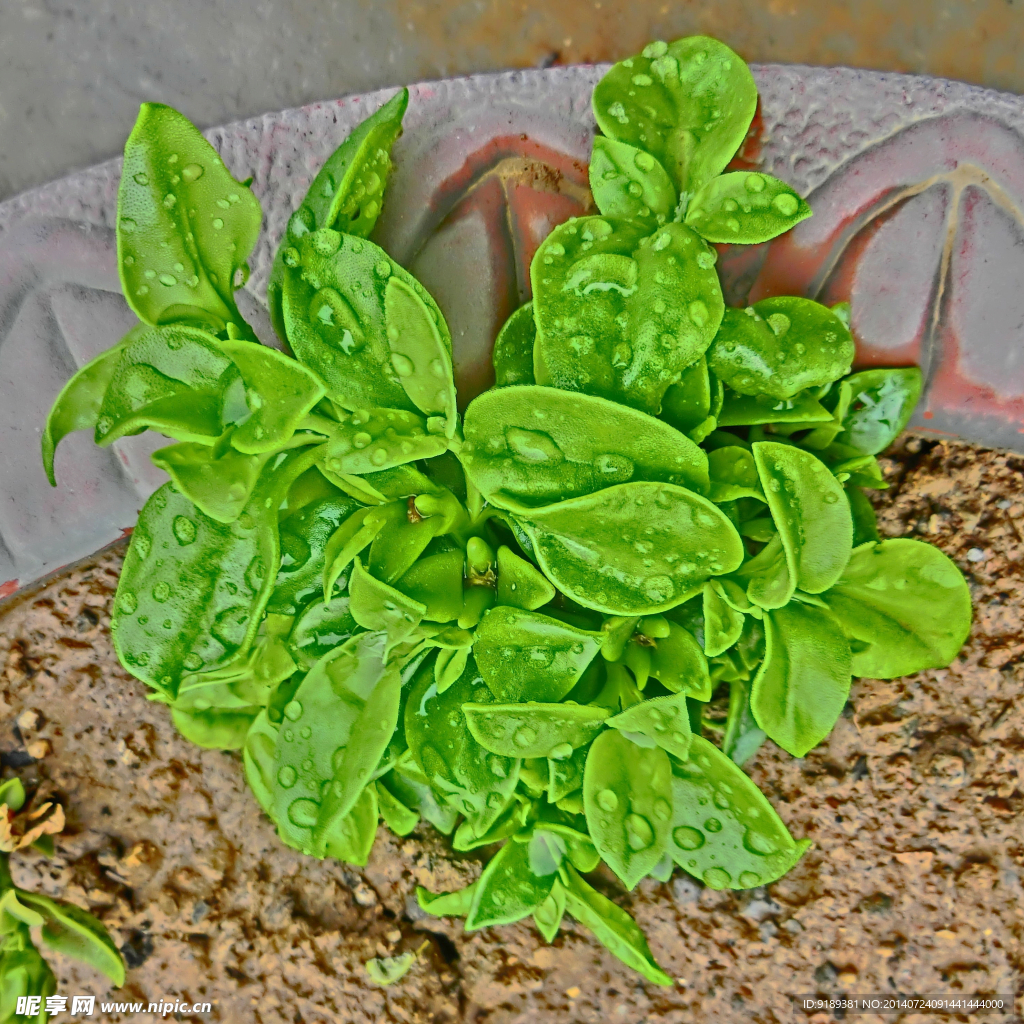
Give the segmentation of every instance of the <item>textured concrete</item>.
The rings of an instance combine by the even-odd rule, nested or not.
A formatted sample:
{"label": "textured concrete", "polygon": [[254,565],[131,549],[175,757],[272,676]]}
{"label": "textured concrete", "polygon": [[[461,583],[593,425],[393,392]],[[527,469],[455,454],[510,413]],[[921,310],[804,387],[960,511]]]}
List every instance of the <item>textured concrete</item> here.
{"label": "textured concrete", "polygon": [[849,66],[930,74],[1024,93],[1024,17],[1021,0],[718,0],[714,4],[687,0],[368,0],[0,0],[0,199],[119,153],[141,100],[157,100],[175,105],[203,127],[275,110],[407,82],[499,69],[616,60],[640,49],[647,41],[701,32],[722,38],[748,60]]}

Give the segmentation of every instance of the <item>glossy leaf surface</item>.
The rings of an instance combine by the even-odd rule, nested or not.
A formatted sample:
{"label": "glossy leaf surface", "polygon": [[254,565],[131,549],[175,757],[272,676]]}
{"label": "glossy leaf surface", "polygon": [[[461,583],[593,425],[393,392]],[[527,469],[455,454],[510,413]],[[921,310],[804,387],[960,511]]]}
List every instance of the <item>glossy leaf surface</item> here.
{"label": "glossy leaf surface", "polygon": [[838,580],[851,556],[853,529],[851,512],[842,487],[823,462],[814,455],[791,446],[772,442],[758,442],[753,445],[753,458],[785,551],[789,572],[796,587],[808,593],[822,593]]}
{"label": "glossy leaf surface", "polygon": [[845,705],[850,689],[851,663],[850,646],[837,620],[826,610],[792,601],[787,606],[765,613],[766,650],[763,663],[753,681],[750,702],[755,720],[768,736],[789,753],[801,758],[828,735]]}
{"label": "glossy leaf surface", "polygon": [[614,65],[595,87],[592,102],[597,124],[605,135],[644,149],[659,159],[680,190],[691,194],[724,170],[742,142],[756,110],[757,88],[748,68],[734,52],[717,40],[703,36],[692,36],[669,43],[658,41],[645,46],[643,53]]}
{"label": "glossy leaf surface", "polygon": [[902,537],[858,546],[837,585],[823,596],[847,635],[858,642],[851,668],[856,675],[877,678],[892,678],[929,668],[944,667],[952,661],[968,636],[971,622],[971,595],[962,574],[948,557],[928,544]]}
{"label": "glossy leaf surface", "polygon": [[663,856],[668,840],[672,816],[672,791],[670,762],[665,751],[657,747],[640,747],[614,728],[602,733],[590,747],[585,768],[583,792],[588,830],[600,855],[628,888],[633,888]]}
{"label": "glossy leaf surface", "polygon": [[848,372],[854,356],[854,344],[848,328],[836,314],[819,303],[800,297],[779,297],[763,300],[748,309],[728,309],[707,356],[709,368],[729,387],[743,395],[764,395],[781,400],[791,399],[804,389],[830,383]]}
{"label": "glossy leaf surface", "polygon": [[713,252],[691,229],[671,222],[650,236],[642,225],[621,219],[591,217],[572,220],[555,229],[541,245],[530,267],[538,334],[533,358],[537,383],[603,397],[657,415],[664,394],[683,369],[702,355],[714,339],[724,308]]}
{"label": "glossy leaf surface", "polygon": [[625,218],[645,223],[651,231],[671,218],[678,201],[676,189],[664,168],[649,152],[604,136],[597,136],[594,140],[589,169],[590,186],[596,204],[602,215]]}
{"label": "glossy leaf surface", "polygon": [[540,757],[568,758],[574,749],[584,746],[598,734],[608,716],[606,709],[568,703],[547,704],[531,701],[526,703],[504,704],[465,704],[463,710],[470,731],[478,742],[489,751],[509,757],[535,758]]}
{"label": "glossy leaf surface", "polygon": [[667,484],[636,481],[532,511],[519,519],[533,546],[543,571],[561,590],[580,604],[611,615],[654,614],[677,605],[712,575],[727,573],[737,568],[744,554],[740,539],[727,517],[710,501],[690,491]]}
{"label": "glossy leaf surface", "polygon": [[920,396],[922,387],[922,374],[917,366],[895,369],[869,370],[854,374],[846,380],[851,390],[851,402],[843,423],[843,430],[835,440],[861,453],[874,455],[884,451],[907,425]]}
{"label": "glossy leaf surface", "polygon": [[688,715],[686,692],[681,692],[668,696],[656,697],[636,704],[608,720],[608,725],[626,734],[635,733],[654,741],[659,747],[678,758],[685,759],[690,746],[691,730]]}
{"label": "glossy leaf surface", "polygon": [[811,844],[808,840],[795,841],[769,802],[748,776],[718,748],[704,738],[694,736],[689,758],[673,768],[673,819],[669,849],[675,862],[713,889],[743,889],[767,884],[786,874]]}
{"label": "glossy leaf surface", "polygon": [[260,205],[247,186],[233,179],[215,150],[186,118],[169,106],[145,102],[126,144],[118,195],[117,237],[119,273],[125,298],[141,320],[152,325],[176,321],[213,319],[215,327],[230,322],[243,326],[234,301],[235,275],[256,244],[262,220]]}
{"label": "glossy leaf surface", "polygon": [[534,385],[533,352],[536,335],[532,301],[514,311],[502,327],[494,342],[492,358],[495,374],[495,387]]}
{"label": "glossy leaf surface", "polygon": [[704,184],[689,201],[684,222],[707,240],[715,243],[754,244],[765,242],[783,233],[811,215],[811,208],[789,185],[773,177],[759,172],[738,171],[719,175]]}
{"label": "glossy leaf surface", "polygon": [[535,701],[557,702],[567,695],[596,655],[604,638],[602,634],[580,629],[540,613],[498,605],[484,616],[476,632],[474,654],[480,673],[499,702]]}
{"label": "glossy leaf surface", "polygon": [[635,480],[663,481],[705,493],[708,487],[707,458],[694,442],[664,422],[606,399],[542,386],[497,388],[475,399],[466,412],[464,445],[459,454],[469,477],[489,501],[509,509],[535,508]]}

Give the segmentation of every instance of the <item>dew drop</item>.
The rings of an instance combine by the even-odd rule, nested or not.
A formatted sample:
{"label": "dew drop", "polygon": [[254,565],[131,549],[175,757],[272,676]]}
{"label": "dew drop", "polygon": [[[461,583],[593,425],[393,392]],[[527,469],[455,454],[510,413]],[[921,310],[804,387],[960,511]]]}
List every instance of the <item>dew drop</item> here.
{"label": "dew drop", "polygon": [[159,280],[162,285],[169,287],[173,286],[177,284],[177,280],[172,274],[160,274]]}
{"label": "dew drop", "polygon": [[670,803],[663,798],[657,798],[654,804],[654,815],[660,821],[665,822],[671,819],[672,813],[672,807]]}
{"label": "dew drop", "polygon": [[303,715],[303,706],[299,701],[293,700],[287,703],[283,710],[284,716],[293,722],[298,720]]}
{"label": "dew drop", "polygon": [[573,750],[572,744],[568,742],[564,742],[553,747],[548,753],[548,758],[557,761],[562,761],[567,759],[572,756]]}
{"label": "dew drop", "polygon": [[506,759],[497,754],[492,754],[487,759],[487,765],[492,774],[503,779],[507,777],[508,771]]}
{"label": "dew drop", "polygon": [[763,833],[748,829],[744,834],[742,842],[745,849],[759,856],[769,856],[778,852],[778,847],[768,838]]}
{"label": "dew drop", "polygon": [[392,271],[391,265],[387,260],[382,260],[377,262],[374,268],[375,273],[381,278],[385,278],[389,277]]}
{"label": "dew drop", "polygon": [[178,515],[173,519],[172,526],[172,531],[179,545],[186,546],[194,542],[196,538],[196,527],[194,522],[190,519],[182,515]]}
{"label": "dew drop", "polygon": [[536,730],[527,726],[523,726],[514,734],[514,741],[517,745],[525,747],[528,746],[536,740],[537,735]]}
{"label": "dew drop", "polygon": [[720,890],[725,888],[731,883],[731,875],[724,869],[720,867],[713,867],[706,870],[703,875],[703,879],[706,885],[711,888]]}
{"label": "dew drop", "polygon": [[392,353],[391,361],[396,373],[401,377],[409,377],[414,373],[415,369],[413,362],[410,358],[400,353]]}
{"label": "dew drop", "polygon": [[218,217],[213,219],[212,225],[216,230],[220,230],[224,227],[224,223],[223,219]]}
{"label": "dew drop", "polygon": [[673,839],[676,845],[681,849],[689,851],[698,849],[705,844],[705,838],[702,832],[698,829],[688,826],[679,826],[673,832]]}
{"label": "dew drop", "polygon": [[190,671],[196,671],[201,668],[204,662],[202,658],[197,654],[193,652],[187,655],[183,661],[184,667]]}
{"label": "dew drop", "polygon": [[607,812],[612,812],[618,807],[619,803],[618,797],[613,790],[606,788],[599,791],[596,797],[596,802],[601,809]]}
{"label": "dew drop", "polygon": [[743,888],[753,888],[759,885],[761,881],[760,875],[751,871],[745,871],[740,874],[738,879],[739,885]]}
{"label": "dew drop", "polygon": [[284,765],[279,770],[277,776],[277,781],[284,789],[288,789],[294,786],[298,778],[298,774],[295,768],[290,765]]}
{"label": "dew drop", "polygon": [[773,207],[783,216],[788,217],[792,216],[797,212],[799,205],[798,200],[792,195],[788,193],[781,193],[772,200]]}
{"label": "dew drop", "polygon": [[371,462],[377,466],[383,466],[388,459],[388,451],[382,447],[374,450],[371,455]]}
{"label": "dew drop", "polygon": [[755,173],[751,173],[745,178],[744,183],[746,190],[752,193],[759,193],[763,191],[765,187],[765,182],[762,175]]}
{"label": "dew drop", "polygon": [[643,594],[651,601],[655,603],[661,603],[670,599],[675,591],[675,586],[670,577],[663,575],[657,575],[648,578],[642,585]]}
{"label": "dew drop", "polygon": [[170,595],[170,587],[167,582],[161,581],[154,586],[152,592],[153,597],[157,602],[162,603],[166,601]]}
{"label": "dew drop", "polygon": [[291,803],[288,809],[289,820],[298,827],[310,828],[316,825],[319,808],[319,804],[314,800],[307,798],[299,798]]}
{"label": "dew drop", "polygon": [[694,300],[689,305],[688,309],[690,317],[694,324],[699,327],[703,327],[708,322],[709,312],[706,304],[701,300]]}
{"label": "dew drop", "polygon": [[653,844],[655,836],[651,824],[647,818],[637,813],[630,813],[625,820],[625,824],[627,843],[633,851],[640,851],[648,848]]}
{"label": "dew drop", "polygon": [[127,591],[120,595],[118,601],[119,606],[122,611],[127,614],[132,614],[137,610],[138,602],[136,595],[132,591]]}
{"label": "dew drop", "polygon": [[714,817],[707,819],[704,823],[704,830],[711,833],[717,833],[721,831],[723,826],[720,820]]}

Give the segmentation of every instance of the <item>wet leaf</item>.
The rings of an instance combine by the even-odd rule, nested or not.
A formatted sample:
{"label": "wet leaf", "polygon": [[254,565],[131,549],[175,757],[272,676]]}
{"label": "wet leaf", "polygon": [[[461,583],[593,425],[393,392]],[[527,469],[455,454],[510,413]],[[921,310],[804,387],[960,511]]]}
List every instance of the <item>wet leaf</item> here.
{"label": "wet leaf", "polygon": [[567,759],[575,749],[586,745],[600,732],[608,715],[605,709],[570,703],[545,704],[530,701],[516,704],[468,703],[462,707],[470,731],[479,744],[489,751],[509,757]]}
{"label": "wet leaf", "polygon": [[769,884],[788,872],[811,844],[809,840],[794,841],[788,830],[764,795],[738,766],[709,741],[695,735],[689,758],[673,768],[673,818],[669,850],[675,862],[713,889],[742,889]]}
{"label": "wet leaf", "polygon": [[707,240],[715,243],[754,244],[765,242],[783,233],[811,215],[811,208],[789,185],[773,177],[759,172],[738,171],[720,175],[708,181],[690,198],[684,222]]}
{"label": "wet leaf", "polygon": [[713,252],[689,227],[668,223],[651,236],[641,224],[621,219],[589,217],[572,220],[554,229],[538,249],[530,268],[537,333],[534,362],[536,383],[596,395],[657,416],[667,389],[684,369],[705,353],[717,333],[724,307]]}
{"label": "wet leaf", "polygon": [[594,140],[589,169],[590,186],[596,204],[602,215],[643,221],[651,232],[671,218],[677,204],[678,198],[674,185],[663,167],[648,151],[598,135]]}
{"label": "wet leaf", "polygon": [[823,596],[845,633],[857,643],[851,670],[858,676],[885,679],[947,665],[953,660],[968,636],[971,620],[971,595],[962,574],[948,557],[930,545],[903,537],[858,546],[836,585]]}
{"label": "wet leaf", "polygon": [[561,591],[583,606],[614,615],[653,615],[679,604],[699,588],[710,576],[734,571],[743,557],[742,543],[730,521],[714,504],[693,492],[669,484],[640,482],[617,485],[584,497],[567,500],[517,517],[530,539],[543,571]]}
{"label": "wet leaf", "polygon": [[490,502],[514,510],[542,507],[568,498],[590,494],[610,486],[636,480],[663,481],[706,493],[708,487],[707,458],[694,442],[660,420],[605,399],[543,387],[507,387],[484,393],[468,407],[465,425],[466,442],[459,454],[469,477]]}

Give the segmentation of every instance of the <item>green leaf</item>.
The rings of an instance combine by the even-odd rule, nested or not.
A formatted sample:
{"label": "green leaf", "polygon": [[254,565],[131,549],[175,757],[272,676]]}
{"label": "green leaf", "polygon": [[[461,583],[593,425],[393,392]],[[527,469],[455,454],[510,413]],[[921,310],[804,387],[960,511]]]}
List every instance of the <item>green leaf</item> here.
{"label": "green leaf", "polygon": [[850,645],[837,620],[825,610],[796,602],[765,613],[766,647],[764,661],[753,682],[750,701],[755,720],[771,739],[793,756],[802,757],[829,734],[846,702],[850,688],[851,664]]}
{"label": "green leaf", "polygon": [[360,791],[348,815],[341,817],[334,816],[328,824],[323,836],[324,854],[359,867],[365,867],[376,836],[379,814],[376,786],[368,785]]}
{"label": "green leaf", "polygon": [[386,650],[390,650],[408,638],[419,624],[425,612],[425,606],[407,597],[400,591],[378,580],[364,569],[356,556],[349,584],[350,603],[349,612],[357,623],[366,629],[385,632],[387,639]]}
{"label": "green leaf", "polygon": [[497,552],[498,579],[497,584],[497,604],[528,610],[536,610],[554,599],[556,592],[554,588],[544,575],[531,563],[520,557],[505,545],[501,545]]}
{"label": "green leaf", "polygon": [[513,511],[536,508],[633,480],[663,481],[706,493],[708,486],[707,459],[695,442],[660,420],[603,398],[536,386],[503,388],[484,393],[471,403],[465,417],[465,443],[459,455],[469,477],[488,501]]}
{"label": "green leaf", "polygon": [[50,948],[84,963],[103,973],[118,987],[124,984],[125,970],[121,956],[104,925],[90,914],[71,903],[53,900],[45,896],[18,889],[17,893],[21,902],[34,910],[43,918],[42,939]]}
{"label": "green leaf", "polygon": [[416,896],[418,904],[422,910],[434,916],[466,916],[470,911],[480,879],[458,891],[447,893],[433,894],[421,886],[416,886]]}
{"label": "green leaf", "polygon": [[[7,1024],[45,1024],[51,1017],[44,1009],[46,998],[56,993],[57,983],[52,970],[33,945],[28,928],[20,924],[16,934],[6,935],[0,954],[0,1019]],[[26,1013],[18,1013],[18,998],[26,996],[38,996],[42,1002],[39,1012],[30,1018]]]}
{"label": "green leaf", "polygon": [[289,441],[302,420],[325,395],[325,387],[315,374],[292,358],[275,350],[249,341],[219,341],[219,347],[232,361],[239,371],[246,389],[246,402],[251,414],[235,428],[231,436],[231,444],[237,451],[249,454],[269,453],[278,450]]}
{"label": "green leaf", "polygon": [[15,776],[0,784],[0,804],[6,805],[9,810],[16,812],[20,810],[25,803],[26,795],[24,787],[20,779]]}
{"label": "green leaf", "polygon": [[787,554],[780,533],[775,533],[755,556],[747,561],[735,575],[737,581],[747,580],[746,594],[750,602],[763,609],[778,608],[788,604],[796,588],[795,580],[790,570]]}
{"label": "green leaf", "polygon": [[560,928],[566,907],[566,901],[565,890],[560,881],[556,878],[551,890],[544,902],[534,910],[533,915],[534,923],[547,943],[552,943],[556,937]]}
{"label": "green leaf", "polygon": [[580,629],[539,613],[498,605],[484,616],[475,634],[474,654],[480,673],[497,700],[503,702],[531,701],[558,702],[567,695],[596,655],[604,638],[603,634]]}
{"label": "green leaf", "polygon": [[512,313],[499,332],[493,347],[492,360],[495,373],[495,387],[503,387],[514,385],[534,385],[533,354],[536,331],[532,301],[520,307]]}
{"label": "green leaf", "polygon": [[628,220],[588,217],[571,220],[554,229],[538,249],[530,267],[537,335],[534,366],[537,383],[603,397],[657,416],[665,392],[683,370],[704,354],[713,340],[722,319],[724,306],[712,249],[690,229],[678,223],[666,224],[651,236],[643,225]]}
{"label": "green leaf", "polygon": [[582,605],[611,615],[643,615],[659,613],[684,601],[711,576],[736,570],[743,557],[742,541],[728,518],[709,500],[675,485],[651,482],[634,482],[611,487],[591,495],[563,501],[517,517],[532,544],[543,572],[561,591]]}
{"label": "green leaf", "polygon": [[385,987],[395,983],[403,978],[418,960],[418,951],[408,951],[395,957],[370,958],[364,965],[367,973],[371,981],[380,986]]}
{"label": "green leaf", "polygon": [[673,981],[658,965],[651,953],[644,934],[628,914],[586,883],[572,867],[566,867],[565,885],[565,909],[582,924],[589,929],[604,946],[624,963],[655,984],[672,987]]}
{"label": "green leaf", "polygon": [[608,715],[606,709],[568,703],[547,704],[531,701],[524,703],[496,704],[465,703],[462,709],[473,737],[487,750],[504,756],[529,758],[542,757],[563,760],[569,758],[575,749],[586,745],[600,732]]}
{"label": "green leaf", "polygon": [[889,679],[930,668],[944,667],[952,661],[969,635],[971,620],[971,601],[969,588],[955,564],[942,552],[928,544],[910,539],[900,538],[860,545],[854,552],[840,580],[823,598],[845,632],[856,644],[851,670],[858,676]]}
{"label": "green leaf", "polygon": [[598,136],[594,139],[589,171],[591,191],[598,209],[605,216],[620,217],[643,222],[651,232],[671,218],[678,201],[676,190],[666,171],[649,152],[610,138]]}
{"label": "green leaf", "polygon": [[247,655],[219,669],[185,676],[171,705],[172,718],[177,729],[190,741],[207,748],[225,750],[243,747],[252,721],[269,700],[272,690],[295,671],[296,667],[282,636],[269,633],[258,639]]}
{"label": "green leaf", "polygon": [[753,455],[765,494],[785,551],[789,572],[796,588],[808,593],[822,593],[838,580],[850,558],[853,530],[851,510],[842,487],[825,465],[814,455],[791,446],[773,442],[758,442],[753,445]]}
{"label": "green leaf", "polygon": [[569,826],[551,821],[539,821],[535,827],[536,831],[542,831],[554,835],[565,848],[565,853],[572,865],[579,871],[586,872],[595,870],[600,863],[601,858],[590,836]]}
{"label": "green leaf", "polygon": [[327,602],[311,601],[297,616],[288,639],[289,650],[299,666],[307,670],[338,645],[346,641],[361,629],[350,614],[348,595],[342,595]]}
{"label": "green leaf", "polygon": [[167,483],[147,500],[133,533],[120,578],[111,626],[112,639],[122,665],[143,682],[172,696],[182,673],[222,667],[246,652],[255,637],[274,583],[280,557],[276,512],[292,480],[310,465],[309,453],[288,456],[278,469],[265,471],[244,512],[233,524],[221,524],[207,517]]}
{"label": "green leaf", "polygon": [[289,271],[284,281],[282,310],[288,341],[296,357],[324,381],[331,401],[346,409],[384,408],[414,412],[418,409],[407,393],[392,363],[388,336],[385,298],[390,280],[396,278],[413,290],[425,305],[444,347],[450,353],[450,333],[438,306],[417,281],[372,242],[324,227],[304,235],[299,243],[297,269]]}
{"label": "green leaf", "polygon": [[440,332],[430,309],[412,286],[396,276],[390,276],[385,289],[385,317],[387,336],[391,353],[391,364],[410,400],[426,416],[440,416],[445,418],[444,436],[452,439],[458,424],[450,337]]}
{"label": "green leaf", "polygon": [[717,335],[707,354],[709,368],[729,387],[743,395],[765,395],[780,400],[794,399],[804,389],[828,384],[847,374],[854,355],[854,343],[848,328],[829,308],[812,300],[798,297],[776,297],[763,300],[744,310],[730,309],[726,311]]}
{"label": "green leaf", "polygon": [[274,590],[268,603],[268,611],[282,614],[295,615],[322,592],[322,578],[326,560],[326,547],[332,535],[359,507],[355,500],[336,493],[312,501],[286,516],[280,525],[281,564],[275,580]]}
{"label": "green leaf", "polygon": [[273,816],[275,803],[275,775],[274,766],[279,730],[277,725],[270,721],[267,710],[263,708],[252,722],[245,739],[243,750],[243,764],[246,781],[261,807],[269,816]]}
{"label": "green leaf", "polygon": [[670,852],[675,862],[713,889],[743,889],[771,883],[789,871],[811,844],[808,840],[794,841],[785,825],[763,794],[747,775],[721,751],[707,740],[695,735],[689,759],[673,768],[673,813]]}
{"label": "green leaf", "polygon": [[266,463],[273,454],[245,455],[230,449],[221,452],[204,444],[185,442],[159,449],[151,455],[151,461],[170,476],[176,490],[206,515],[220,523],[229,524],[238,519],[251,497]]}
{"label": "green leaf", "polygon": [[384,527],[392,510],[385,506],[361,508],[351,514],[331,535],[324,550],[323,588],[325,600],[330,599],[341,573],[352,563],[353,559],[369,545]]}
{"label": "green leaf", "polygon": [[851,402],[843,423],[843,430],[835,440],[863,454],[875,455],[886,449],[906,426],[920,397],[922,386],[922,376],[919,367],[870,370],[854,374],[846,380],[851,390]]}
{"label": "green leaf", "polygon": [[658,747],[640,747],[614,728],[602,733],[591,745],[586,762],[583,791],[588,830],[601,857],[629,889],[633,888],[661,858],[666,848],[672,815],[671,769],[666,752]]}
{"label": "green leaf", "polygon": [[644,149],[656,157],[665,167],[681,192],[692,194],[706,182],[722,172],[740,146],[756,111],[757,89],[748,67],[734,52],[717,40],[702,36],[692,36],[669,43],[652,41],[641,54],[614,65],[594,88],[592,103],[598,126],[605,135]]}
{"label": "green leaf", "polygon": [[773,423],[798,424],[810,426],[815,424],[832,422],[832,415],[808,392],[801,392],[790,399],[779,399],[766,395],[739,395],[731,391],[725,397],[722,409],[718,417],[718,425],[722,427],[743,426]]}
{"label": "green leaf", "polygon": [[731,502],[743,497],[752,497],[762,501],[766,501],[752,453],[739,445],[719,448],[709,453],[708,460],[710,483],[709,497],[716,503]]}
{"label": "green leaf", "polygon": [[757,172],[738,171],[719,175],[705,183],[690,199],[684,222],[707,240],[716,243],[759,244],[776,237],[811,215],[811,208],[789,185],[769,175]]}
{"label": "green leaf", "polygon": [[397,835],[403,837],[411,833],[421,819],[418,812],[408,807],[392,792],[382,780],[378,779],[375,784],[377,792],[377,801],[380,814],[388,828]]}
{"label": "green leaf", "polygon": [[872,504],[861,488],[848,483],[844,488],[850,506],[853,525],[853,545],[855,549],[866,543],[879,542],[881,538],[878,531],[876,515]]}
{"label": "green leaf", "polygon": [[470,658],[462,677],[443,693],[439,692],[434,676],[432,663],[428,660],[415,673],[405,712],[405,733],[412,755],[432,788],[446,803],[466,815],[471,830],[478,835],[485,833],[502,813],[511,799],[518,781],[521,761],[490,753],[480,746],[469,731],[462,709],[464,703],[484,703],[490,699],[490,692],[478,672],[474,660]]}
{"label": "green leaf", "polygon": [[642,701],[608,720],[606,724],[626,734],[638,734],[652,740],[661,748],[676,757],[685,759],[690,746],[691,730],[688,716],[687,695],[683,692]]}
{"label": "green leaf", "polygon": [[440,552],[419,559],[395,582],[395,587],[413,601],[421,603],[425,607],[424,618],[436,622],[453,622],[460,616],[463,606],[463,578],[465,555],[461,549]]}
{"label": "green leaf", "polygon": [[557,876],[554,872],[541,876],[532,872],[529,844],[508,840],[488,863],[476,884],[473,901],[468,914],[465,926],[467,932],[487,927],[513,923],[529,915],[544,903],[551,891]]}
{"label": "green leaf", "polygon": [[[688,435],[710,424],[711,410],[711,385],[705,356],[701,357],[682,370],[680,380],[668,388],[663,397],[660,418],[681,432]],[[703,439],[703,435],[691,438],[698,442]]]}
{"label": "green leaf", "polygon": [[744,614],[731,606],[727,600],[722,582],[715,579],[705,584],[703,592],[704,640],[704,652],[710,658],[721,654],[738,640],[744,624]]}
{"label": "green leaf", "polygon": [[460,812],[458,808],[450,806],[437,796],[418,766],[407,760],[385,776],[388,787],[407,806],[415,810],[436,829],[443,835],[450,835],[455,828]]}
{"label": "green leaf", "polygon": [[569,757],[562,759],[548,758],[548,777],[547,798],[549,803],[556,803],[564,797],[581,789],[587,753],[587,747],[580,747],[573,750]]}
{"label": "green leaf", "polygon": [[372,775],[398,723],[401,680],[397,667],[383,662],[383,637],[375,632],[356,635],[330,653],[312,668],[285,707],[274,759],[272,818],[276,821],[283,842],[323,857],[334,826],[349,814]]}
{"label": "green leaf", "polygon": [[59,393],[49,413],[42,437],[42,457],[45,470],[51,486],[56,486],[54,471],[54,456],[56,448],[64,437],[75,431],[95,428],[100,415],[103,399],[110,381],[120,360],[122,343],[100,354],[76,372]]}
{"label": "green leaf", "polygon": [[138,119],[126,143],[118,197],[117,237],[119,273],[125,298],[140,319],[152,326],[184,320],[207,320],[217,329],[230,322],[251,334],[238,312],[233,296],[236,275],[255,246],[263,219],[259,204],[249,189],[232,177],[213,148],[186,118],[170,107],[153,103],[142,103]]}
{"label": "green leaf", "polygon": [[706,657],[695,637],[688,630],[674,622],[669,622],[669,636],[657,639],[655,648],[651,649],[650,675],[661,683],[665,688],[674,693],[685,693],[700,700],[711,700],[711,685]]}
{"label": "green leaf", "polygon": [[419,460],[433,458],[448,449],[445,437],[429,433],[427,421],[421,416],[399,409],[359,409],[342,417],[340,422],[318,419],[314,429],[321,430],[328,436],[322,455],[324,466],[334,474],[365,474]]}
{"label": "green leaf", "polygon": [[267,290],[268,303],[274,328],[282,339],[286,337],[281,303],[284,278],[289,265],[285,257],[297,258],[295,253],[289,253],[309,231],[324,227],[333,228],[354,236],[367,237],[373,229],[380,212],[387,179],[393,167],[390,157],[391,148],[401,132],[401,125],[408,102],[408,90],[403,88],[355,128],[348,137],[324,163],[299,207],[289,220],[286,233],[276,253]]}
{"label": "green leaf", "polygon": [[[95,429],[95,442],[103,447],[120,438],[150,428],[177,440],[213,445],[228,424],[226,402],[234,383],[241,389],[241,380],[233,363],[220,349],[216,338],[205,331],[178,324],[153,328],[141,326],[130,332],[119,349],[119,358],[104,395]],[[245,412],[244,401],[239,410]]]}

